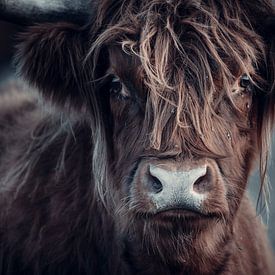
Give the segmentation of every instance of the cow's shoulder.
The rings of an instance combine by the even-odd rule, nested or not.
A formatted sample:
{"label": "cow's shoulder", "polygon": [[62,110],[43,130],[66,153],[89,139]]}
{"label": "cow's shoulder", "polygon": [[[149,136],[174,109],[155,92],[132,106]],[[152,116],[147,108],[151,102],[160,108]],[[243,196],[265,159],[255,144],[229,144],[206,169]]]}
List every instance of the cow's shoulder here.
{"label": "cow's shoulder", "polygon": [[[43,182],[43,186],[52,185],[57,182],[60,189],[60,181],[68,188],[66,181],[79,180],[73,177],[79,177],[84,174],[83,169],[91,169],[85,165],[89,163],[91,148],[91,131],[88,122],[81,117],[77,119],[72,115],[65,114],[54,108],[49,107],[38,95],[37,91],[26,90],[21,83],[13,83],[8,85],[5,89],[0,90],[0,187],[4,184],[16,184],[23,181],[19,177],[23,177],[27,186],[32,186],[36,181]],[[12,178],[10,174],[16,175]]]}
{"label": "cow's shoulder", "polygon": [[[78,233],[83,228],[92,228],[91,221],[88,217],[93,199],[93,185],[91,179],[91,138],[92,134],[88,122],[82,119],[69,118],[53,109],[47,109],[46,103],[41,105],[35,95],[21,90],[14,86],[12,91],[11,86],[8,91],[2,91],[0,97],[0,150],[1,154],[0,161],[0,243],[4,244],[5,248],[0,246],[0,262],[5,266],[9,260],[13,274],[21,274],[22,261],[30,263],[34,260],[43,259],[48,262],[55,261],[60,265],[64,262],[72,261],[71,268],[66,274],[76,274],[74,268],[80,268],[73,264],[72,259],[76,257],[76,247],[81,247],[81,251],[93,250],[98,251],[98,247],[93,248],[88,236],[82,239]],[[93,216],[93,221],[100,224],[100,217]],[[5,253],[5,259],[1,259],[1,253]],[[27,268],[24,273],[33,274]],[[52,249],[52,245],[56,246],[54,252]]]}
{"label": "cow's shoulder", "polygon": [[12,80],[5,84],[0,86],[0,125],[1,129],[0,134],[2,138],[8,133],[14,132],[20,125],[22,123],[28,119],[31,119],[36,112],[37,108],[37,103],[38,99],[34,92],[33,92],[31,88],[27,88],[21,81],[16,80]]}
{"label": "cow's shoulder", "polygon": [[231,251],[232,257],[232,265],[231,267],[233,271],[237,266],[241,275],[241,270],[243,270],[244,274],[274,274],[275,268],[274,261],[272,258],[272,254],[271,249],[268,244],[267,233],[263,225],[262,219],[256,212],[255,205],[252,205],[251,201],[247,192],[241,203],[238,211],[235,218],[236,221],[234,225],[234,244]]}
{"label": "cow's shoulder", "polygon": [[37,102],[38,100],[34,93],[20,82],[17,80],[13,80],[0,86],[0,171],[2,170],[1,168],[4,164],[3,160],[11,157],[11,156],[14,151],[14,149],[25,141],[25,137],[31,132],[40,118],[37,111]]}

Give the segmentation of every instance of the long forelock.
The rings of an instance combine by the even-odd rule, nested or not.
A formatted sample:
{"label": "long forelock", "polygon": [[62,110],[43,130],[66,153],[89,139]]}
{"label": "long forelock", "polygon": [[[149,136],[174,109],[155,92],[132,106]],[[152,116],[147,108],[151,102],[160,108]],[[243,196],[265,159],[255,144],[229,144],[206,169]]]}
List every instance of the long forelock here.
{"label": "long forelock", "polygon": [[[217,126],[217,122],[223,123],[223,115],[217,113],[218,101],[226,97],[230,100],[231,96],[232,83],[236,79],[236,75],[241,72],[253,76],[264,51],[263,45],[260,38],[256,35],[238,3],[235,0],[235,6],[214,1],[172,1],[154,0],[152,1],[142,1],[138,5],[137,1],[128,1],[124,3],[109,24],[108,28],[98,37],[91,51],[95,51],[103,45],[121,44],[124,51],[139,58],[143,72],[144,81],[147,91],[146,122],[151,121],[150,146],[159,151],[170,116],[174,116],[174,122],[170,140],[184,127],[186,136],[186,129],[193,128],[188,132],[205,139],[205,134],[209,133]],[[207,139],[201,142],[207,145]],[[227,137],[225,129],[223,137]],[[210,119],[214,116],[216,120]]]}

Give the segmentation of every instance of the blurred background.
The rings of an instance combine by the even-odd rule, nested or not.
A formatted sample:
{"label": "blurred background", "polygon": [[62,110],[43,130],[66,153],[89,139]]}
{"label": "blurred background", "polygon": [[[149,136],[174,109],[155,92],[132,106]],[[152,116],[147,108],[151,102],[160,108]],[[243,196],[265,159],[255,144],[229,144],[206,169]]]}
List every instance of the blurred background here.
{"label": "blurred background", "polygon": [[[14,37],[16,36],[17,28],[15,25],[10,24],[0,21],[0,90],[9,82],[16,78],[15,69],[12,64],[12,56],[14,52]],[[270,185],[270,192],[269,215],[267,215],[266,208],[262,208],[260,204],[257,209],[257,213],[263,217],[263,220],[267,225],[269,236],[272,246],[275,252],[275,138],[273,138],[273,144],[271,153],[272,157],[270,163],[269,176],[271,184]],[[256,202],[258,197],[259,191],[259,176],[256,171],[251,177],[249,187],[249,191],[252,198],[256,208]]]}
{"label": "blurred background", "polygon": [[10,60],[11,62],[12,55],[14,51],[14,46],[13,39],[17,29],[15,25],[10,24],[0,21],[0,85],[3,85],[6,81],[12,77],[13,77],[13,70]]}

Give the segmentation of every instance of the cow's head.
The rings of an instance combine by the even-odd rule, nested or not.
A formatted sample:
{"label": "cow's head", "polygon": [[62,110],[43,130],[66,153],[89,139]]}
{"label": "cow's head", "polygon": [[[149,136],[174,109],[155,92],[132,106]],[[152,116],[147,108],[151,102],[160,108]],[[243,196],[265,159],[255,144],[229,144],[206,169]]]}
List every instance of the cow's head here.
{"label": "cow's head", "polygon": [[[92,128],[94,146],[93,153],[93,174],[96,182],[95,189],[104,201],[115,203],[116,220],[125,234],[142,235],[145,240],[154,240],[158,232],[168,230],[172,235],[170,240],[184,233],[197,234],[212,225],[222,239],[223,223],[232,221],[239,206],[256,156],[260,156],[261,170],[264,175],[269,136],[274,117],[274,70],[275,66],[274,49],[274,11],[270,2],[261,0],[245,1],[143,0],[115,1],[105,0],[89,6],[85,11],[94,13],[87,16],[87,24],[73,25],[65,18],[66,23],[44,23],[30,27],[27,32],[21,34],[22,43],[18,47],[18,62],[21,72],[29,81],[37,86],[45,97],[58,106],[86,116]],[[64,13],[58,13],[59,22]],[[171,242],[164,242],[163,246],[169,246]]]}

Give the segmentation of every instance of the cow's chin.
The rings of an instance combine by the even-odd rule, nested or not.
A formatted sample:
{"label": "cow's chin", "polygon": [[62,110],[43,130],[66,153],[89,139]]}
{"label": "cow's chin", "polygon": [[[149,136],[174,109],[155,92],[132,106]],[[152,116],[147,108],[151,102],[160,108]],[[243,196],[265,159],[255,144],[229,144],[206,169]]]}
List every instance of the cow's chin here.
{"label": "cow's chin", "polygon": [[204,247],[206,247],[209,240],[209,232],[216,232],[218,236],[222,236],[221,232],[225,229],[225,221],[214,215],[206,215],[199,213],[193,213],[189,211],[175,209],[155,214],[144,215],[144,213],[138,213],[128,225],[127,234],[125,231],[124,238],[128,244],[128,248],[130,247],[134,255],[146,255],[153,258],[162,259],[165,263],[176,264],[174,265],[186,263],[186,259],[193,253],[205,254]]}

